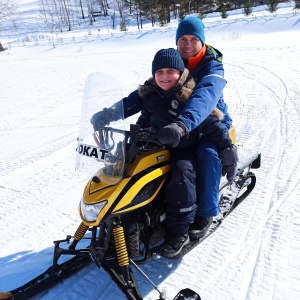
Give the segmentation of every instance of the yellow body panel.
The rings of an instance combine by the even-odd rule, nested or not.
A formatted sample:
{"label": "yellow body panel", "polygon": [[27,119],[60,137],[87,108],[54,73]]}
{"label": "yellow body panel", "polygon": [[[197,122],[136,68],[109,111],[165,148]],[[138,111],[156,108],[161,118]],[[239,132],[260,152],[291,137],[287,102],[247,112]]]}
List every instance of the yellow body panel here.
{"label": "yellow body panel", "polygon": [[[155,197],[160,189],[160,188],[158,188],[151,198],[136,205],[126,209],[122,210],[119,210],[123,207],[129,204],[135,197],[141,189],[144,186],[151,181],[157,178],[170,171],[170,165],[169,165],[156,169],[153,171],[144,176],[140,179],[130,188],[126,194],[126,197],[123,198],[112,212],[113,213],[117,212],[117,213],[129,211],[145,205],[152,201]],[[164,181],[160,184],[160,187],[161,187]]]}
{"label": "yellow body panel", "polygon": [[139,155],[135,161],[133,163],[128,173],[129,176],[133,176],[138,173],[151,166],[155,166],[156,164],[161,163],[166,161],[170,161],[170,152],[167,150],[161,150],[151,153],[147,152],[143,154]]}
{"label": "yellow body panel", "polygon": [[233,144],[236,144],[236,131],[234,126],[232,124],[229,130],[229,136]]}
{"label": "yellow body panel", "polygon": [[[170,171],[170,164],[166,164],[160,167],[154,167],[157,165],[161,163],[170,161],[170,153],[166,150],[157,150],[159,151],[146,152],[138,156],[132,164],[125,177],[116,185],[111,185],[101,182],[97,183],[90,180],[86,186],[84,192],[84,202],[87,204],[94,204],[104,200],[108,201],[106,205],[102,209],[95,222],[88,222],[84,220],[80,208],[79,211],[83,223],[88,226],[97,226],[99,223],[115,202],[120,193],[126,189],[128,189],[123,197],[119,202],[113,210],[111,214],[118,214],[121,212],[130,211],[147,204],[153,200],[159,191],[164,181],[162,181],[159,187],[152,196],[148,199],[131,207],[122,210],[122,208],[130,204],[139,192],[146,184]],[[132,177],[153,166],[155,169],[144,175],[135,182],[129,189],[127,185],[132,178]]]}

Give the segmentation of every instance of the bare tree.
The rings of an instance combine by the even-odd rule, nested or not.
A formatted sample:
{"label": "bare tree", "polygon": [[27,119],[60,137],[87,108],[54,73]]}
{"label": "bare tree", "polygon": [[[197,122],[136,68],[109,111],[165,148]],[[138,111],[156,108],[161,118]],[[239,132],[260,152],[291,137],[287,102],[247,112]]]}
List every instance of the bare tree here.
{"label": "bare tree", "polygon": [[[5,24],[9,22],[14,23],[16,14],[17,14],[17,1],[15,0],[0,0],[0,33],[2,24]],[[4,49],[0,41],[0,51],[4,51]]]}
{"label": "bare tree", "polygon": [[[71,30],[73,25],[78,23],[80,24],[79,16],[80,6],[81,8],[81,14],[84,19],[84,13],[82,5],[82,1],[78,2],[77,0],[41,0],[42,5],[41,6],[41,11],[46,24],[53,26],[54,29],[58,28],[61,32],[65,26],[69,32]],[[86,2],[87,6],[90,2],[90,0],[87,0]]]}
{"label": "bare tree", "polygon": [[66,24],[68,28],[68,31],[71,31],[71,26],[70,15],[69,4],[67,0],[62,0],[62,5]]}
{"label": "bare tree", "polygon": [[14,20],[14,18],[17,12],[17,0],[0,0],[0,24],[3,22]]}
{"label": "bare tree", "polygon": [[83,9],[82,0],[79,0],[80,7],[82,19],[85,19],[84,10]]}
{"label": "bare tree", "polygon": [[105,16],[105,18],[108,14],[108,5],[107,0],[98,0],[100,7],[103,12],[103,16]]}
{"label": "bare tree", "polygon": [[116,0],[116,2],[118,9],[121,20],[123,17],[124,3],[124,1],[120,0]]}

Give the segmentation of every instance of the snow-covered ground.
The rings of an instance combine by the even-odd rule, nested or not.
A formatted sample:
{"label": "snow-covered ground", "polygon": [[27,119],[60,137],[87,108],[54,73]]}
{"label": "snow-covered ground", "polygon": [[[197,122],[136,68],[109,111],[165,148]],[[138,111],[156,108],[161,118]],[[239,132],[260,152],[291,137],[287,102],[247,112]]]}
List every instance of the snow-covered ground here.
{"label": "snow-covered ground", "polygon": [[[223,299],[300,299],[300,187],[300,135],[300,14],[293,11],[291,5],[284,5],[275,17],[244,17],[236,13],[234,18],[211,24],[206,18],[206,41],[223,52],[226,78],[228,83],[224,93],[237,129],[238,143],[262,153],[262,167],[256,171],[257,183],[254,191],[224,222],[214,234],[182,259],[175,261],[159,258],[153,260],[141,267],[159,288],[167,292],[167,299],[172,299],[180,288],[190,287],[199,293],[204,300]],[[67,43],[62,42],[54,48],[50,43],[32,43],[10,47],[6,52],[0,52],[0,132],[1,138],[0,163],[0,291],[6,291],[21,285],[50,266],[52,261],[53,241],[74,233],[80,222],[77,210],[84,186],[88,178],[86,174],[74,171],[76,140],[78,134],[84,83],[88,74],[95,72],[105,72],[117,78],[125,96],[151,75],[151,63],[154,55],[159,48],[175,47],[175,30],[171,28],[92,40],[84,39]],[[39,295],[34,299],[125,299],[122,294],[104,271],[91,264],[80,272],[50,290]],[[157,299],[159,294],[137,273],[137,280],[144,299]]]}

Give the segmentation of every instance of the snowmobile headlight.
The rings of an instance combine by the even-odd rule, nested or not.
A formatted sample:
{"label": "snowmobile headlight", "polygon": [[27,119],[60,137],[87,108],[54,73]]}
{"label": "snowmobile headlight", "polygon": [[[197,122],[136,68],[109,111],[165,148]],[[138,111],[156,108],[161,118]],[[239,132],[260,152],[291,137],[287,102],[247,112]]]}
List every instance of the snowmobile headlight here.
{"label": "snowmobile headlight", "polygon": [[80,203],[81,209],[81,210],[84,220],[90,222],[95,222],[100,212],[107,203],[107,201],[105,200],[98,203],[92,204],[89,205],[84,202],[84,198],[83,196]]}

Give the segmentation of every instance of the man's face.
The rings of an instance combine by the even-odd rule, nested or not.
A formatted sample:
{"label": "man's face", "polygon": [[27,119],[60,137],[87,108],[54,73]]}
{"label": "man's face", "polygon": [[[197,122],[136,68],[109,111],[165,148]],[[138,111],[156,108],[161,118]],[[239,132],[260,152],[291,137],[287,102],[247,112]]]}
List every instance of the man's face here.
{"label": "man's face", "polygon": [[167,91],[174,87],[177,84],[181,74],[179,70],[173,69],[164,68],[159,70],[155,73],[155,81],[158,86],[165,91]]}
{"label": "man's face", "polygon": [[199,51],[201,50],[202,46],[200,39],[192,35],[182,35],[184,36],[180,37],[177,43],[177,49],[180,55],[183,59],[188,59],[188,58],[196,56]]}

